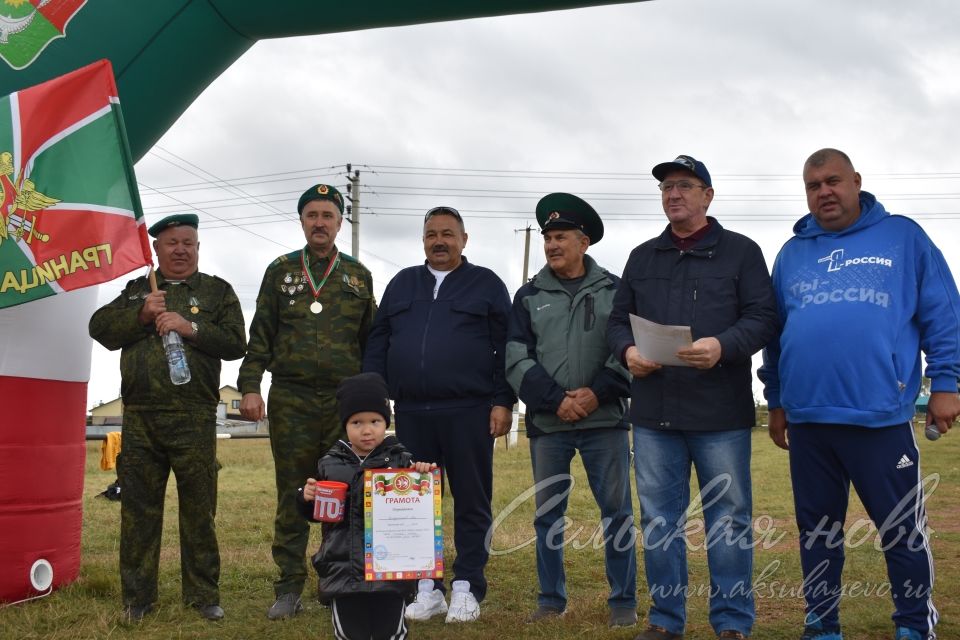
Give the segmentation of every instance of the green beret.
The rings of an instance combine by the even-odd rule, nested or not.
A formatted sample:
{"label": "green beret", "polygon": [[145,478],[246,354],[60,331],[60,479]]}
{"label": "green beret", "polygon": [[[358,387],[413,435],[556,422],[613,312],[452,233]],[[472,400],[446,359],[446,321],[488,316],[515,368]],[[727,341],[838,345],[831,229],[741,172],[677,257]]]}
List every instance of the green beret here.
{"label": "green beret", "polygon": [[543,233],[550,230],[559,229],[577,229],[583,232],[590,240],[591,245],[597,244],[603,236],[604,230],[602,220],[592,206],[577,196],[566,193],[551,193],[540,200],[536,207],[536,217]]}
{"label": "green beret", "polygon": [[324,184],[319,184],[311,187],[302,194],[298,202],[298,215],[301,214],[306,204],[314,200],[328,200],[333,202],[338,208],[342,216],[344,209],[343,198],[339,191],[333,186]]}
{"label": "green beret", "polygon": [[172,215],[165,217],[151,226],[148,230],[149,235],[153,237],[158,237],[160,233],[168,228],[179,226],[189,226],[198,229],[199,219],[196,214],[188,213],[181,213]]}

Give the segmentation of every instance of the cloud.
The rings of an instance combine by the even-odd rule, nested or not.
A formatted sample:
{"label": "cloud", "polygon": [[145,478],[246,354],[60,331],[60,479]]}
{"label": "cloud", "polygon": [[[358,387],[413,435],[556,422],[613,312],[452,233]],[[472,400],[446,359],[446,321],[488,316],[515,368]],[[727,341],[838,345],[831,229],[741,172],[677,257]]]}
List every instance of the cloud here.
{"label": "cloud", "polygon": [[[918,7],[888,0],[864,4],[813,0],[803,3],[691,0],[684,2],[647,2],[259,42],[206,90],[136,168],[140,181],[169,195],[143,195],[149,221],[179,206],[201,210],[201,269],[225,277],[239,291],[248,324],[263,270],[276,255],[299,248],[304,240],[295,216],[295,201],[305,188],[322,180],[345,186],[345,163],[362,171],[361,259],[373,270],[378,295],[398,268],[423,261],[419,227],[425,210],[442,202],[459,208],[467,217],[469,260],[496,269],[512,292],[521,284],[525,226],[532,223],[531,274],[544,264],[533,211],[537,199],[552,190],[583,194],[606,218],[607,235],[590,253],[613,272],[620,272],[631,247],[660,232],[665,224],[650,167],[683,152],[705,160],[714,176],[718,196],[711,211],[726,226],[756,238],[770,263],[806,208],[799,173],[804,160],[815,148],[833,146],[848,150],[870,189],[892,210],[913,214],[942,246],[955,273],[960,271],[960,253],[946,243],[957,231],[960,166],[956,121],[960,97],[953,75],[960,62],[960,47],[953,32],[960,18],[960,4],[937,0]],[[96,348],[90,400],[113,398],[119,386],[115,356]],[[207,174],[247,184],[233,189],[172,190]],[[103,287],[103,303],[119,293],[122,281]],[[350,252],[350,232],[345,224],[337,244]],[[269,204],[244,203],[237,193],[253,194]],[[235,365],[225,366],[224,384],[235,382]]]}

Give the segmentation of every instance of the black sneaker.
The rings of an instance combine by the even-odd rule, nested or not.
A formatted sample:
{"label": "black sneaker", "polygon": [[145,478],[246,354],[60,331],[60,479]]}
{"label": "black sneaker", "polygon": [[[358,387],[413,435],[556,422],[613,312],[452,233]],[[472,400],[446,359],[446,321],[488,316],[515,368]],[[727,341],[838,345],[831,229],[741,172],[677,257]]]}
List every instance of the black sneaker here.
{"label": "black sneaker", "polygon": [[526,620],[527,623],[535,623],[540,621],[560,618],[565,615],[566,610],[555,607],[543,605],[540,605]]}
{"label": "black sneaker", "polygon": [[147,604],[145,605],[128,605],[124,607],[122,615],[127,621],[134,622],[140,622],[148,613],[152,612],[153,608],[152,604]]}
{"label": "black sneaker", "polygon": [[279,596],[275,602],[269,609],[266,616],[271,620],[277,620],[291,618],[295,616],[304,609],[299,595],[295,593],[287,593]]}
{"label": "black sneaker", "polygon": [[194,608],[197,609],[201,616],[208,621],[219,621],[223,619],[225,615],[224,610],[217,604],[212,604],[210,605],[194,605]]}
{"label": "black sneaker", "polygon": [[614,607],[610,609],[608,626],[612,628],[621,627],[630,627],[636,625],[638,621],[638,617],[635,608],[619,607]]}
{"label": "black sneaker", "polygon": [[648,629],[637,636],[634,640],[683,640],[683,635],[670,632],[664,628],[657,625],[653,625],[651,624]]}

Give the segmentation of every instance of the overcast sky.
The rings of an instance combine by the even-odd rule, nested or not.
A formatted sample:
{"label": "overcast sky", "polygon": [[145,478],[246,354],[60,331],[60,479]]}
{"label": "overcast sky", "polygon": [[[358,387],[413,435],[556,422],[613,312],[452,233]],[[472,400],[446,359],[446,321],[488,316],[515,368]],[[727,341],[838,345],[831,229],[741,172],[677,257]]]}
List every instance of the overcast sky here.
{"label": "overcast sky", "polygon": [[[954,273],[960,275],[960,145],[958,138],[960,43],[954,30],[960,22],[960,3],[937,0],[911,4],[886,0],[842,3],[816,0],[801,3],[699,0],[657,1],[624,5],[259,42],[209,87],[136,168],[148,225],[170,213],[194,210],[200,214],[200,269],[231,281],[240,298],[249,327],[263,270],[275,257],[305,244],[295,209],[299,194],[316,182],[346,185],[345,164],[361,171],[360,260],[373,271],[377,297],[399,268],[423,262],[420,228],[424,211],[441,203],[459,208],[467,221],[469,261],[495,269],[513,294],[522,282],[524,227],[533,224],[530,275],[545,263],[533,211],[539,197],[554,190],[574,192],[591,202],[605,220],[606,236],[589,252],[607,269],[620,274],[631,247],[661,232],[666,223],[650,168],[683,152],[704,161],[713,176],[716,197],[710,211],[726,227],[755,238],[770,264],[806,208],[800,172],[806,156],[827,145],[848,151],[864,183],[891,212],[912,215],[940,245]],[[94,346],[88,406],[119,395],[119,355]],[[115,298],[128,278],[100,286],[101,304]],[[235,385],[238,362],[224,364],[222,383]],[[336,244],[351,253],[351,230],[346,221]]]}

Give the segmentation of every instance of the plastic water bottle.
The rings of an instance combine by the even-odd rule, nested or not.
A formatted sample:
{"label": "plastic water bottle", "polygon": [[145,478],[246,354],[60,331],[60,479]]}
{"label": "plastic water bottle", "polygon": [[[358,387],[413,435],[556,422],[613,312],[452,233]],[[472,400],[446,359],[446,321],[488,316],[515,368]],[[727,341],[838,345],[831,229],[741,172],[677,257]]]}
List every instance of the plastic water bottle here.
{"label": "plastic water bottle", "polygon": [[180,334],[175,331],[170,331],[162,338],[167,360],[171,382],[176,385],[185,384],[191,380],[191,375],[185,352],[184,345]]}

